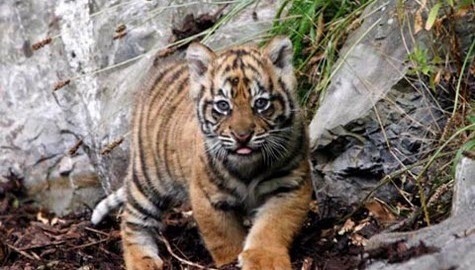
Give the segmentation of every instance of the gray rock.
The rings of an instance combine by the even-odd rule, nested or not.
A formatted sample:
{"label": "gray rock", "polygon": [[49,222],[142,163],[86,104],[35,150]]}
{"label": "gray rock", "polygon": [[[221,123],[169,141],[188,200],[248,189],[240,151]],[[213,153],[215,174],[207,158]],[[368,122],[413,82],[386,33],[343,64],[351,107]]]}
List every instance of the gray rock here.
{"label": "gray rock", "polygon": [[383,233],[370,238],[365,250],[373,250],[386,245],[397,242],[402,241],[406,243],[408,247],[418,246],[421,241],[427,246],[439,248],[437,252],[414,258],[404,263],[392,264],[388,264],[384,262],[376,262],[370,265],[367,269],[437,269],[472,269],[475,262],[475,225],[472,220],[475,220],[475,160],[464,157],[457,166],[455,181],[455,188],[452,206],[452,212],[450,218],[438,224],[415,231],[396,233]]}
{"label": "gray rock", "polygon": [[[346,206],[358,203],[378,186],[375,196],[386,201],[394,200],[399,194],[393,184],[380,186],[382,178],[398,173],[401,168],[409,167],[412,173],[416,173],[420,168],[415,164],[425,157],[432,147],[446,120],[443,110],[434,96],[420,85],[401,79],[406,75],[408,54],[416,45],[427,42],[427,32],[423,30],[413,37],[411,16],[420,6],[414,1],[404,1],[405,24],[400,24],[397,17],[399,4],[394,1],[375,1],[361,16],[365,18],[360,28],[350,35],[340,53],[341,57],[335,66],[332,80],[319,108],[310,125],[309,130],[314,150],[315,168],[314,186],[319,197],[331,197],[335,201]],[[409,191],[415,187],[412,181],[400,182],[400,188]]]}
{"label": "gray rock", "polygon": [[[134,90],[159,49],[168,44],[171,28],[181,26],[183,16],[191,13],[196,16],[206,13],[214,13],[220,6],[208,3],[165,1],[108,1],[104,0],[94,1],[83,0],[25,1],[6,0],[0,2],[0,102],[0,181],[7,181],[6,177],[10,171],[23,178],[27,189],[48,206],[55,205],[53,197],[66,199],[57,202],[54,211],[63,214],[81,203],[93,204],[105,189],[107,193],[121,185],[128,158],[128,130],[130,108],[135,96]],[[254,20],[252,14],[255,2],[247,0],[234,5],[249,6],[207,38],[206,42],[216,49],[239,41],[256,40],[270,27],[278,4],[269,0],[259,2],[255,9],[258,19]],[[37,51],[31,50],[31,45],[48,36],[53,37],[52,43]],[[123,22],[127,27],[127,35],[117,40],[113,39],[116,27]],[[102,155],[101,150],[120,138],[124,138],[124,142],[116,147],[108,155]],[[57,91],[52,92],[55,82],[71,79],[71,83]],[[83,181],[97,174],[104,189],[98,187],[97,181]],[[72,156],[67,152],[81,140],[82,144]],[[96,195],[81,196],[78,190],[83,188],[88,195],[93,188]],[[55,194],[56,186],[62,186]],[[232,4],[226,10],[234,9]]]}
{"label": "gray rock", "polygon": [[[412,49],[416,42],[420,42],[424,37],[425,32],[421,31],[414,38],[411,30],[412,24],[400,25],[397,18],[399,2],[379,0],[367,8],[362,16],[365,20],[360,27],[350,35],[340,53],[341,57],[336,64],[333,73],[332,80],[328,88],[323,102],[316,113],[310,125],[311,146],[316,147],[326,144],[325,131],[344,125],[367,114],[379,100],[383,98],[386,94],[405,74],[408,67],[405,63],[408,54]],[[419,5],[414,1],[404,1],[405,16],[409,17]],[[407,21],[411,21],[408,17]]]}

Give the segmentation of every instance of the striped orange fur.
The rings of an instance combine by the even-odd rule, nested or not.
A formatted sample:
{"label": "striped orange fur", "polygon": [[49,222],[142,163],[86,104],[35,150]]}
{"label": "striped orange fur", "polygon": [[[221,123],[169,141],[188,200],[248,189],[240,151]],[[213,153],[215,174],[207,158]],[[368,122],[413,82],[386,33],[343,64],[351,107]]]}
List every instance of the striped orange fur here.
{"label": "striped orange fur", "polygon": [[[159,256],[155,238],[162,225],[161,220],[162,213],[171,207],[184,202],[190,202],[202,237],[217,266],[223,265],[238,259],[243,269],[291,269],[288,250],[293,238],[300,228],[307,213],[312,191],[311,184],[307,131],[295,96],[296,84],[292,63],[292,45],[286,37],[276,37],[261,49],[253,45],[239,46],[217,53],[196,42],[188,47],[186,60],[164,62],[152,67],[142,85],[141,96],[135,105],[132,127],[131,158],[125,182],[125,210],[122,219],[122,231],[124,256],[127,269],[162,269],[163,263]],[[243,219],[252,219],[252,225],[249,229],[243,226]],[[95,223],[106,212],[98,208]]]}

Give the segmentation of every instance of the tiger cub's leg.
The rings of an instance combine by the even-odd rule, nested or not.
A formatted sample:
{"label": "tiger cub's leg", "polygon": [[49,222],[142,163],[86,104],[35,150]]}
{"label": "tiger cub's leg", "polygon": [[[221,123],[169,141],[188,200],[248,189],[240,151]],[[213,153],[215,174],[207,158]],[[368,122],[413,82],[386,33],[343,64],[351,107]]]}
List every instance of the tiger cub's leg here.
{"label": "tiger cub's leg", "polygon": [[159,270],[163,269],[163,262],[158,255],[158,248],[156,242],[156,234],[159,230],[158,221],[156,226],[144,226],[135,223],[132,215],[126,209],[122,218],[121,231],[125,264],[127,270]]}
{"label": "tiger cub's leg", "polygon": [[202,189],[196,185],[192,184],[190,186],[190,196],[194,217],[197,223],[207,248],[209,252],[210,252],[215,263],[218,267],[234,261],[242,250],[246,233],[246,231],[242,224],[242,221],[231,211],[224,211],[212,205],[208,196],[206,196]]}
{"label": "tiger cub's leg", "polygon": [[289,248],[294,237],[301,227],[307,214],[312,191],[310,180],[305,180],[298,189],[293,191],[269,198],[258,210],[252,226],[246,239],[243,252],[239,256],[239,261],[243,270],[256,270],[260,269],[279,270],[284,270],[291,269],[291,265],[289,253]]}

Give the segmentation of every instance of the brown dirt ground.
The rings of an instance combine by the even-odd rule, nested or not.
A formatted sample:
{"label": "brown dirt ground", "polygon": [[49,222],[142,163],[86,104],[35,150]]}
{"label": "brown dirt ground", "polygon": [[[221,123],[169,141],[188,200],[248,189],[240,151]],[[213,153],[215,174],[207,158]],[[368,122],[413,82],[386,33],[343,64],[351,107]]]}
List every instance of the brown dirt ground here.
{"label": "brown dirt ground", "polygon": [[[0,185],[0,269],[10,270],[21,269],[124,269],[121,253],[121,244],[118,218],[109,217],[98,226],[94,226],[89,222],[90,212],[74,214],[59,218],[37,207],[24,196],[21,181],[12,177],[7,184]],[[338,216],[342,217],[351,210],[337,205],[329,200],[313,205],[301,233],[297,236],[291,251],[293,269],[362,269],[370,257],[364,256],[362,244],[372,235],[380,231],[380,216],[372,214],[366,209],[358,211],[344,222],[340,222]],[[201,241],[195,224],[188,211],[176,209],[164,218],[167,228],[160,243],[160,250],[167,269],[208,269],[214,267],[211,259]],[[422,243],[420,249],[410,250],[404,247],[404,242],[379,251],[369,256],[397,261],[405,260],[414,255],[430,252]],[[234,263],[220,269],[239,269]],[[172,249],[173,255],[166,248]]]}

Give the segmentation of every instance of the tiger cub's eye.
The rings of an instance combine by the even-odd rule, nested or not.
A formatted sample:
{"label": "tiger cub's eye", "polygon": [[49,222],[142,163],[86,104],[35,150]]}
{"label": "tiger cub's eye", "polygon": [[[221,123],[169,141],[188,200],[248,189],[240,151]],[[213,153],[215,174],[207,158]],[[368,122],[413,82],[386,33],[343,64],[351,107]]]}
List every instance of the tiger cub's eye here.
{"label": "tiger cub's eye", "polygon": [[259,98],[255,101],[254,106],[257,110],[263,110],[267,109],[267,108],[270,104],[269,100],[265,98]]}
{"label": "tiger cub's eye", "polygon": [[228,112],[230,110],[230,106],[228,102],[224,100],[220,100],[215,103],[215,105],[219,112],[224,113]]}

